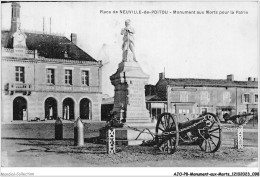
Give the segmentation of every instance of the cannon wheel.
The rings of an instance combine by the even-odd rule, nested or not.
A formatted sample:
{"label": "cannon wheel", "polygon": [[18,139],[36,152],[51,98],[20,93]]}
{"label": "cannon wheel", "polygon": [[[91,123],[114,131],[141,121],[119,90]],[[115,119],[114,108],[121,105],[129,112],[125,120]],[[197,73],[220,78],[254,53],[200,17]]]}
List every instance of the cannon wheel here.
{"label": "cannon wheel", "polygon": [[206,114],[202,116],[206,116],[207,121],[211,121],[211,125],[205,127],[205,129],[202,129],[198,130],[200,133],[203,139],[204,139],[199,146],[201,149],[201,150],[206,152],[207,153],[211,153],[215,152],[220,148],[222,139],[222,130],[221,128],[219,119],[213,114],[211,113],[206,113]]}
{"label": "cannon wheel", "polygon": [[[156,134],[155,138],[157,146],[161,151],[167,153],[171,154],[175,152],[178,145],[179,138],[179,134],[177,122],[175,116],[170,114],[171,113],[164,113],[160,115],[157,121],[156,128]],[[172,131],[174,131],[177,133],[170,134],[168,134]],[[167,135],[162,135],[164,133]]]}

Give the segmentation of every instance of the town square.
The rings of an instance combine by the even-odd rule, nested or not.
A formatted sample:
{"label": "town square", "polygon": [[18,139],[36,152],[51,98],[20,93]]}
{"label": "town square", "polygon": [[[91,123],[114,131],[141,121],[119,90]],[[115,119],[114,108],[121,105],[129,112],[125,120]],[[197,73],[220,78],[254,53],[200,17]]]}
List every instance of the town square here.
{"label": "town square", "polygon": [[[159,175],[159,171],[153,172],[154,167],[171,167],[161,174],[174,176],[238,176],[259,176],[258,149],[258,77],[259,65],[258,50],[257,2],[230,2],[226,4],[210,2],[190,2],[184,3],[164,2],[67,2],[2,2],[1,59],[2,88],[1,95],[1,166],[4,176],[13,175],[8,167],[54,167],[61,170],[56,175],[71,175],[73,171],[65,172],[71,167],[117,167],[145,167],[152,170],[147,174]],[[79,175],[107,175],[104,171],[90,168],[92,173],[82,173]],[[144,175],[143,171],[131,171],[128,175]],[[24,176],[35,176],[39,175],[29,170]],[[207,166],[210,171],[200,169]],[[110,175],[115,175],[117,171],[111,171]],[[188,167],[186,171],[179,167]],[[64,172],[61,167],[68,167]],[[51,170],[42,173],[50,174]]]}

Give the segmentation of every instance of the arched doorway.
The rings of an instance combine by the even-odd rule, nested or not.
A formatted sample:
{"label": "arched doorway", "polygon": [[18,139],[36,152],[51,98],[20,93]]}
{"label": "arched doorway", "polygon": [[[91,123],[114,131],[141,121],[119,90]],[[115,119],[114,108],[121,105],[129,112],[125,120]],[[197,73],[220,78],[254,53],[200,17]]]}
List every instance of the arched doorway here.
{"label": "arched doorway", "polygon": [[18,96],[20,97],[16,97],[13,101],[13,120],[27,120],[27,102],[25,98]]}
{"label": "arched doorway", "polygon": [[82,119],[86,119],[90,120],[91,118],[91,103],[89,99],[85,98],[83,98],[80,102],[80,118]]}
{"label": "arched doorway", "polygon": [[50,97],[46,99],[45,102],[45,118],[50,119],[56,119],[57,117],[57,102],[54,98]]}
{"label": "arched doorway", "polygon": [[70,98],[66,98],[65,100],[64,98],[63,105],[63,119],[69,120],[70,119],[74,119],[74,101]]}

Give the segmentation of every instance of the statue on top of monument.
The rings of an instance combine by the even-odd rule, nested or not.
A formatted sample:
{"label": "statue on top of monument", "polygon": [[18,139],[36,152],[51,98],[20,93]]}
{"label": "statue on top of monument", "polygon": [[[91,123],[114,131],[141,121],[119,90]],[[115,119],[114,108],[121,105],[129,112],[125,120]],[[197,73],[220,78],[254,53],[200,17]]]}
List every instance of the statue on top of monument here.
{"label": "statue on top of monument", "polygon": [[125,21],[125,29],[124,27],[121,31],[121,35],[124,35],[123,40],[122,51],[123,49],[123,60],[125,61],[129,61],[133,60],[136,61],[134,50],[134,39],[133,35],[135,32],[135,30],[130,26],[131,20],[129,19]]}

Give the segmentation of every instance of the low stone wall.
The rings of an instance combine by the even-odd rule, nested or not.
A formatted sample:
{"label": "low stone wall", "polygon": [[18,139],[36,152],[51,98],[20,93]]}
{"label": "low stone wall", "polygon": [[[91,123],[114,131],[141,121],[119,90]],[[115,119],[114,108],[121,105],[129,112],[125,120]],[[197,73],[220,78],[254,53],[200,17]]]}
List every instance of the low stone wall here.
{"label": "low stone wall", "polygon": [[[14,123],[6,124],[2,124],[1,129],[1,137],[4,138],[9,138],[30,139],[54,139],[55,133],[55,124],[53,123],[31,122],[33,123],[28,123],[20,124]],[[88,126],[84,128],[84,136],[85,138],[98,137],[99,135],[99,129],[105,125],[105,123],[103,122],[97,122],[93,123],[88,123]],[[74,126],[73,122],[69,123],[63,123],[63,138],[66,139],[73,139],[74,137]]]}

